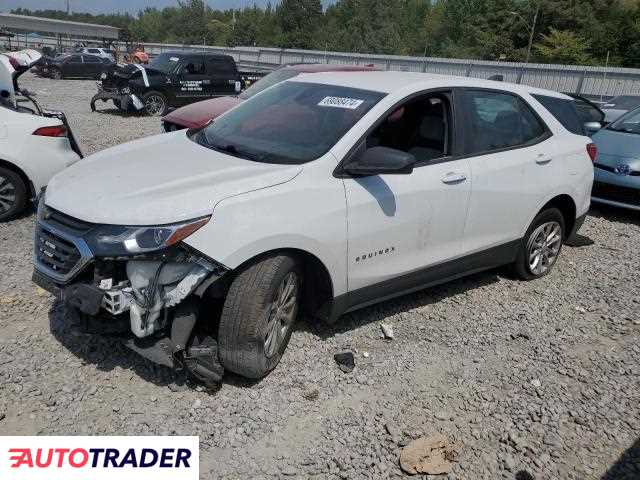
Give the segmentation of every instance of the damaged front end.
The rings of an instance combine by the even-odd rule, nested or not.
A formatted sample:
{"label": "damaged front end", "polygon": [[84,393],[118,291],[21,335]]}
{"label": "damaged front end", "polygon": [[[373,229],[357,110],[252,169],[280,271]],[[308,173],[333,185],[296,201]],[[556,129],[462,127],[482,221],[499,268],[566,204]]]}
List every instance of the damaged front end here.
{"label": "damaged front end", "polygon": [[35,234],[34,261],[34,282],[54,294],[67,305],[78,311],[83,330],[88,333],[117,334],[122,336],[125,345],[156,363],[179,369],[185,369],[205,384],[213,386],[221,380],[223,369],[219,363],[215,336],[207,322],[198,323],[203,299],[226,282],[227,268],[180,242],[208,222],[208,217],[172,225],[153,227],[130,227],[92,224],[75,219],[46,206],[41,198]]}
{"label": "damaged front end", "polygon": [[[102,74],[100,80],[97,84],[98,91],[92,98],[90,102],[91,110],[96,112],[96,104],[99,99],[104,103],[110,99],[118,109],[124,111],[139,111],[144,108],[144,104],[138,95],[132,91],[130,81],[135,78],[143,76],[144,67],[133,65],[117,65],[112,69]],[[144,75],[146,79],[146,71]]]}

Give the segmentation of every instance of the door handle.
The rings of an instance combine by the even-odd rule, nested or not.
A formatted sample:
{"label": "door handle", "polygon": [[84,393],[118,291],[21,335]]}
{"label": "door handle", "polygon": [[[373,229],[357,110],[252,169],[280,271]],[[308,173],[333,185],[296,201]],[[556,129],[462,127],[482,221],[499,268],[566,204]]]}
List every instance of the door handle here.
{"label": "door handle", "polygon": [[552,159],[551,157],[543,153],[537,155],[536,160],[535,160],[538,165],[544,165],[549,163],[553,160]]}
{"label": "door handle", "polygon": [[448,172],[450,173],[445,174],[441,179],[443,183],[448,184],[455,184],[463,182],[468,178],[462,173],[452,172]]}

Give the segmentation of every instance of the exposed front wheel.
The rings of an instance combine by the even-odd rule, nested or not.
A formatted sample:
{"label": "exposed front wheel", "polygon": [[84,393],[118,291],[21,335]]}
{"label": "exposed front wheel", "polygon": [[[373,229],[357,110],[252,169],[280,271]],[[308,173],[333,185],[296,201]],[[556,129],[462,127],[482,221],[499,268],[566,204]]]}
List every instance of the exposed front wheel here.
{"label": "exposed front wheel", "polygon": [[514,266],[516,274],[524,280],[530,280],[540,278],[548,274],[554,266],[559,256],[564,239],[565,223],[561,212],[555,208],[550,208],[541,212],[534,220],[528,230],[522,242],[518,256]]}
{"label": "exposed front wheel", "polygon": [[298,314],[301,295],[302,273],[295,259],[287,255],[276,255],[263,259],[244,268],[234,279],[227,295],[221,317],[218,337],[220,358],[226,369],[249,378],[261,378],[271,371],[279,362],[288,344]]}
{"label": "exposed front wheel", "polygon": [[158,92],[148,92],[143,96],[142,100],[145,107],[146,113],[151,116],[162,116],[166,114],[168,107],[166,97],[162,93]]}
{"label": "exposed front wheel", "polygon": [[56,68],[52,70],[51,75],[52,78],[58,80],[63,79],[63,76],[62,71]]}
{"label": "exposed front wheel", "polygon": [[27,200],[27,188],[23,181],[18,174],[11,170],[0,167],[0,221],[4,221],[14,217],[23,211],[26,206]]}

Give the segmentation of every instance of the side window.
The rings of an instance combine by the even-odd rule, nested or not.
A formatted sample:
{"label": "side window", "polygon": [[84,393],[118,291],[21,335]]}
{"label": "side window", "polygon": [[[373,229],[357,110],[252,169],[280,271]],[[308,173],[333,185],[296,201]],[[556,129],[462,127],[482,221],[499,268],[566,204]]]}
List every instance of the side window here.
{"label": "side window", "polygon": [[82,56],[80,55],[72,55],[69,59],[68,61],[72,63],[82,63]]}
{"label": "side window", "polygon": [[236,73],[235,65],[231,59],[221,58],[209,58],[207,63],[208,67],[209,74],[223,74],[232,75]]}
{"label": "side window", "polygon": [[92,48],[88,49],[88,52],[92,54],[99,54],[102,52],[98,49],[90,49]]}
{"label": "side window", "polygon": [[[532,95],[540,103],[570,132],[579,135],[585,135],[583,123],[590,121],[596,121],[601,122],[603,118],[592,120],[586,118],[590,115],[584,111],[582,119],[576,104],[574,100],[558,98],[542,95]],[[581,103],[587,105],[585,101]]]}
{"label": "side window", "polygon": [[200,76],[205,75],[206,71],[204,60],[200,58],[192,58],[194,59],[189,59],[183,68],[183,74],[187,76]]}
{"label": "side window", "polygon": [[386,147],[391,148],[412,154],[418,163],[423,163],[450,155],[451,137],[451,108],[448,94],[438,93],[411,100],[399,107],[380,124],[367,138],[367,148],[376,147]]}
{"label": "side window", "polygon": [[475,90],[469,90],[464,93],[463,101],[465,110],[468,116],[468,133],[465,148],[465,154],[475,154],[516,147],[525,145],[543,137],[546,133],[547,129],[524,100],[515,95],[499,92]]}
{"label": "side window", "polygon": [[100,59],[98,57],[91,55],[86,55],[84,56],[83,57],[84,63],[101,63]]}

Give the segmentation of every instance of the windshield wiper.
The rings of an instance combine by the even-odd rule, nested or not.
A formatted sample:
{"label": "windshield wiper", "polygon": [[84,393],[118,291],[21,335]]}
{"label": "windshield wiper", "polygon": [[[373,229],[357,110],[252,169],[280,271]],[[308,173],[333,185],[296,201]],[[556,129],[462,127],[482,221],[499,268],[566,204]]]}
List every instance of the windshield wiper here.
{"label": "windshield wiper", "polygon": [[245,151],[239,150],[236,146],[232,144],[227,144],[215,143],[211,143],[204,132],[200,136],[200,144],[208,148],[240,158],[261,162],[264,161],[265,155],[256,155]]}
{"label": "windshield wiper", "polygon": [[620,132],[625,133],[636,134],[640,134],[640,132],[636,131],[632,129],[627,128],[623,128],[609,127],[608,129],[612,131]]}

